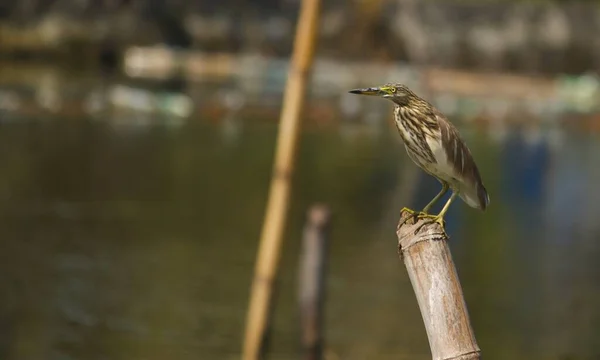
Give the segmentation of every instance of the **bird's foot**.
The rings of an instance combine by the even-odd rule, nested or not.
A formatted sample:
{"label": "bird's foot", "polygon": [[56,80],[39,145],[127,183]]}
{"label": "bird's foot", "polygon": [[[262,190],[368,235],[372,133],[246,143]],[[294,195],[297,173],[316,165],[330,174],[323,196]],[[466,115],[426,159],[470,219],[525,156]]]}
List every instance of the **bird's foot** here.
{"label": "bird's foot", "polygon": [[402,208],[401,212],[406,212],[410,214],[412,216],[407,217],[403,222],[399,224],[399,226],[403,226],[408,220],[413,219],[413,223],[417,221],[417,219],[422,218],[433,216],[421,211],[416,211],[406,207]]}
{"label": "bird's foot", "polygon": [[443,216],[426,214],[419,216],[420,214],[417,216],[422,219],[427,219],[416,229],[414,233],[416,234],[420,231],[422,227],[428,224],[432,224],[435,223],[439,224],[445,237],[448,238],[448,236],[445,230],[445,221],[443,218]]}
{"label": "bird's foot", "polygon": [[415,215],[420,212],[418,212],[412,209],[405,207],[404,206],[401,210],[401,212],[406,212],[414,216]]}

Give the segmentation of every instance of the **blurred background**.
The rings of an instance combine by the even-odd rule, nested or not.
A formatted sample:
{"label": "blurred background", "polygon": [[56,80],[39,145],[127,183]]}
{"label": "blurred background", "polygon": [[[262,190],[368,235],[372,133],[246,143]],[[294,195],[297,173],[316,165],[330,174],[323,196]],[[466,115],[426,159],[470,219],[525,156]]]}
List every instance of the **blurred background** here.
{"label": "blurred background", "polygon": [[[128,359],[239,359],[251,280],[266,203],[282,96],[300,0],[0,0],[0,360]],[[430,359],[425,329],[403,264],[397,259],[395,229],[401,207],[423,207],[439,190],[439,184],[410,163],[392,122],[392,104],[379,99],[349,95],[346,90],[394,81],[404,83],[441,109],[458,126],[474,155],[492,199],[485,214],[456,201],[446,217],[451,247],[477,339],[486,359],[600,359],[600,189],[600,2],[505,1],[323,0],[318,45],[306,107],[279,280],[270,349],[271,359],[298,359],[300,330],[296,299],[298,256],[306,209],[316,201],[327,203],[334,213],[329,254],[325,327],[328,359]]]}

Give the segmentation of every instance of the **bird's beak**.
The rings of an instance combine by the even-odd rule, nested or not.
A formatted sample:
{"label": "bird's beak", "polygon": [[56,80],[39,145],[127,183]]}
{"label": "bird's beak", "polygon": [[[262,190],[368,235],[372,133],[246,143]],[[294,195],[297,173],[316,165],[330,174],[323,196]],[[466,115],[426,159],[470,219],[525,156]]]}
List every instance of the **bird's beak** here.
{"label": "bird's beak", "polygon": [[370,87],[372,88],[367,88],[350,90],[349,93],[356,94],[366,95],[377,96],[381,96],[386,94],[381,88],[377,87]]}

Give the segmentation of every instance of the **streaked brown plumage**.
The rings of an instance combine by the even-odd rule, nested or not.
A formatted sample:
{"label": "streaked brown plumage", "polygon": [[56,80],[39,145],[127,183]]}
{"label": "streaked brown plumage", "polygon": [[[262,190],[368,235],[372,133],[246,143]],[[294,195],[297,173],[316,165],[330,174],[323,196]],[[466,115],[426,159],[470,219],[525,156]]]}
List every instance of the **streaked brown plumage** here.
{"label": "streaked brown plumage", "polygon": [[452,189],[453,194],[439,214],[432,217],[443,225],[443,217],[454,198],[458,195],[470,206],[484,211],[489,203],[489,197],[482,181],[479,171],[470,151],[460,136],[459,132],[449,120],[437,109],[432,105],[412,92],[409,88],[401,84],[387,84],[380,87],[351,90],[350,93],[381,96],[390,100],[395,104],[394,112],[396,126],[404,142],[409,158],[427,173],[435,177],[442,183],[443,189],[423,210],[426,215],[430,209],[445,193],[448,189]]}

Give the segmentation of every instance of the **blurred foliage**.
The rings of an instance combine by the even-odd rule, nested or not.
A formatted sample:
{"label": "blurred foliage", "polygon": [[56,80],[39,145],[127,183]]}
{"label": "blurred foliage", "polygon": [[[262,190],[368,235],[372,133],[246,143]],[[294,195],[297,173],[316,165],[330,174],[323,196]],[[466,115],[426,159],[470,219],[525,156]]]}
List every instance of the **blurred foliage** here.
{"label": "blurred foliage", "polygon": [[[599,45],[594,36],[600,32],[597,2],[540,1],[485,2],[465,1],[418,1],[373,0],[369,1],[327,1],[323,7],[319,53],[324,56],[347,60],[404,61],[417,64],[468,69],[499,70],[533,73],[581,73],[598,69]],[[298,1],[177,1],[51,1],[33,0],[29,1],[1,0],[0,5],[0,27],[3,37],[0,47],[0,55],[16,57],[50,55],[59,56],[63,59],[85,56],[87,62],[97,58],[105,62],[116,62],[129,46],[162,44],[179,49],[193,49],[205,52],[252,52],[277,57],[286,57],[290,53],[298,7]]]}

